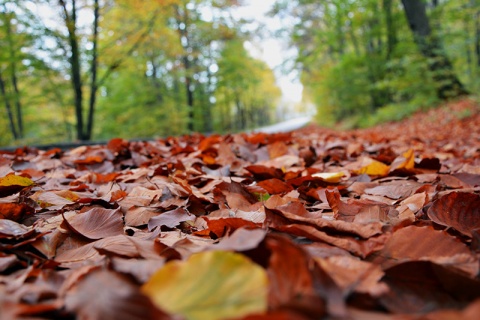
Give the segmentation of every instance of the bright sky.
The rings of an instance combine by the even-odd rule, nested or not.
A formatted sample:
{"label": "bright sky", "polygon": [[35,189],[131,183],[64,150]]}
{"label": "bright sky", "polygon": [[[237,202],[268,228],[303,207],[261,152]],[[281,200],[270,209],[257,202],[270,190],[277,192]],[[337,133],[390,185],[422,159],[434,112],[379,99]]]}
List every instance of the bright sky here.
{"label": "bright sky", "polygon": [[[283,42],[278,39],[271,38],[269,39],[263,39],[257,43],[247,43],[246,47],[254,57],[264,60],[275,72],[277,78],[277,82],[282,91],[285,98],[295,103],[301,101],[303,87],[292,75],[288,76],[281,73],[280,66],[288,56],[287,43]],[[244,5],[234,10],[236,15],[249,19],[254,19],[257,21],[265,23],[267,28],[272,29],[278,28],[279,24],[278,20],[268,18],[266,14],[274,4],[275,0],[243,0]]]}

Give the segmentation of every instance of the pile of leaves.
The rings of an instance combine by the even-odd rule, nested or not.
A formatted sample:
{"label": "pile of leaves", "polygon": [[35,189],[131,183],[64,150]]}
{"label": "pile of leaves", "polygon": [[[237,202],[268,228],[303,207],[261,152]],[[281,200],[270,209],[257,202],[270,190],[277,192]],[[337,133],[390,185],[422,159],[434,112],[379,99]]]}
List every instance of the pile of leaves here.
{"label": "pile of leaves", "polygon": [[468,99],[444,109],[418,115],[404,122],[360,131],[336,132],[311,126],[294,132],[271,134],[260,133],[210,136],[194,135],[141,142],[113,139],[107,145],[85,146],[65,151],[58,149],[42,151],[26,147],[0,155],[0,319],[110,319],[346,319],[477,319],[480,314],[480,118],[477,107]]}

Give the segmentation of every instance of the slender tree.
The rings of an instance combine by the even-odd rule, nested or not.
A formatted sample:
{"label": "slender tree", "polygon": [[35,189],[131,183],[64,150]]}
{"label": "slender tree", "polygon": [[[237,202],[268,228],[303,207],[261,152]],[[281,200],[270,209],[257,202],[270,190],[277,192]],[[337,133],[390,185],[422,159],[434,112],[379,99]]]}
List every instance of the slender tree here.
{"label": "slender tree", "polygon": [[174,5],[176,22],[176,28],[179,34],[179,38],[183,51],[181,59],[184,69],[184,80],[188,109],[188,116],[189,120],[188,125],[188,130],[193,133],[194,127],[194,97],[195,85],[193,79],[192,52],[193,54],[192,41],[191,36],[189,31],[190,27],[190,17],[187,1],[183,1],[178,5]]}
{"label": "slender tree", "polygon": [[64,0],[58,0],[63,13],[63,18],[68,34],[70,75],[74,96],[74,104],[76,119],[77,140],[91,140],[94,126],[94,116],[96,105],[98,90],[115,70],[124,62],[126,58],[134,52],[146,37],[153,27],[161,6],[157,6],[147,21],[146,26],[141,24],[137,31],[141,33],[130,46],[124,55],[118,57],[103,67],[104,72],[102,77],[98,77],[99,61],[99,51],[98,47],[99,35],[99,22],[101,18],[101,8],[98,0],[94,0],[93,7],[92,37],[90,43],[92,47],[90,61],[89,73],[90,77],[88,107],[87,119],[84,119],[84,91],[86,87],[82,70],[82,66],[85,62],[85,57],[82,56],[82,38],[78,31],[78,4],[76,0],[70,0],[69,4]]}
{"label": "slender tree", "polygon": [[17,66],[19,63],[20,45],[15,38],[16,36],[15,26],[13,25],[12,21],[16,20],[15,13],[7,7],[5,1],[2,5],[1,17],[0,19],[3,29],[4,37],[2,47],[5,48],[4,65],[5,67],[1,81],[1,91],[7,111],[10,124],[11,132],[15,139],[21,139],[24,135],[23,113],[22,108],[18,77],[19,72]]}
{"label": "slender tree", "polygon": [[2,75],[1,70],[0,73],[0,92],[4,101],[4,103],[9,122],[10,130],[12,134],[14,139],[16,140],[20,137],[17,131],[13,114],[12,109],[9,98],[7,94],[5,82]]}

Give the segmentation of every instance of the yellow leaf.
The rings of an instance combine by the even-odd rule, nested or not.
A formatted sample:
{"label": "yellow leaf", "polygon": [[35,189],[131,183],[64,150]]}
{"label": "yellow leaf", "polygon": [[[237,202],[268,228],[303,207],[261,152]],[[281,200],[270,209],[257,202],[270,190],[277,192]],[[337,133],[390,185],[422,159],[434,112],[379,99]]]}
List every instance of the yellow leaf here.
{"label": "yellow leaf", "polygon": [[25,187],[33,185],[35,183],[30,179],[25,177],[19,176],[12,174],[8,174],[10,175],[5,176],[2,178],[0,178],[0,186],[5,186],[3,187],[10,186],[23,186]]}
{"label": "yellow leaf", "polygon": [[57,194],[57,195],[66,199],[73,202],[74,202],[81,198],[74,192],[69,190],[63,190],[55,193]]}
{"label": "yellow leaf", "polygon": [[171,261],[153,275],[142,287],[142,292],[151,298],[154,304],[163,310],[183,317],[188,320],[218,319],[239,318],[252,313],[260,313],[266,311],[267,305],[268,277],[265,270],[241,254],[223,251],[209,251],[194,254],[186,261]]}
{"label": "yellow leaf", "polygon": [[346,175],[342,172],[334,172],[328,173],[330,172],[326,172],[322,173],[316,173],[311,176],[320,178],[325,181],[328,182],[332,183],[336,183],[340,182],[340,179]]}
{"label": "yellow leaf", "polygon": [[401,168],[408,169],[413,169],[415,164],[414,159],[415,159],[414,155],[414,151],[411,149],[409,149],[409,150],[402,154],[402,157],[406,159],[395,168],[399,169],[403,169]]}
{"label": "yellow leaf", "polygon": [[354,173],[359,174],[366,174],[372,176],[386,176],[389,172],[390,167],[379,161],[373,159],[369,159],[370,163],[364,166],[359,169],[354,171]]}

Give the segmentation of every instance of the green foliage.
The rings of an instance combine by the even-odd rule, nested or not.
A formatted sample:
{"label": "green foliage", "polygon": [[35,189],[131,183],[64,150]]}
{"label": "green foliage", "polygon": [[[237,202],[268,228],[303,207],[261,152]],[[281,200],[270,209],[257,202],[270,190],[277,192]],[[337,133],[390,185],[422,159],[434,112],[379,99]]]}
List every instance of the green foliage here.
{"label": "green foliage", "polygon": [[130,73],[125,73],[113,79],[106,90],[107,94],[99,100],[99,111],[96,121],[98,122],[96,135],[102,139],[107,139],[113,136],[128,138],[143,138],[182,134],[186,132],[186,123],[187,119],[186,106],[177,105],[174,97],[164,97],[160,100],[152,83],[148,81],[149,79],[143,76]]}
{"label": "green foliage", "polygon": [[[92,34],[94,17],[94,2],[78,0],[76,6],[78,20],[74,32],[79,44],[80,86],[82,93],[81,110],[85,134],[92,94],[97,99],[93,101],[93,138],[105,140],[113,137],[142,138],[185,134],[191,131],[212,132],[215,123],[217,130],[237,130],[268,123],[273,120],[277,99],[281,95],[272,72],[264,63],[251,58],[242,47],[248,36],[242,33],[244,21],[238,20],[231,13],[238,4],[233,0],[192,0],[99,1],[99,33],[96,54],[98,65],[94,74],[94,38]],[[75,140],[79,116],[75,99],[78,95],[72,86],[71,43],[65,13],[73,18],[73,1],[52,2],[43,0],[37,2],[38,10],[32,11],[26,0],[0,2],[0,44],[5,50],[0,50],[0,71],[7,85],[8,95],[0,94],[0,145],[17,144],[37,144]],[[17,126],[16,100],[18,96],[25,129],[21,136],[13,137],[10,122]],[[231,92],[230,85],[240,96],[240,104],[221,103],[223,97]],[[13,94],[12,74],[18,78],[19,94]],[[53,19],[37,14],[48,6]],[[233,47],[240,49],[240,61],[235,61],[237,53]],[[228,62],[219,70],[218,64],[221,59]],[[13,120],[9,121],[7,104],[13,115]],[[12,22],[12,28],[6,29],[6,21]]]}
{"label": "green foliage", "polygon": [[433,52],[442,57],[446,56],[453,66],[451,71],[437,67],[446,63],[437,56],[426,56],[411,33],[401,1],[385,0],[360,0],[356,1],[340,0],[323,1],[303,0],[292,1],[278,0],[272,13],[295,18],[296,23],[290,30],[291,42],[298,50],[297,64],[302,70],[301,79],[306,91],[305,97],[317,106],[317,120],[320,124],[332,126],[339,122],[348,127],[367,126],[381,122],[401,119],[421,108],[426,108],[438,102],[438,90],[451,82],[448,72],[453,73],[472,92],[478,91],[480,83],[480,2],[467,0],[438,2],[437,7],[427,6],[428,19],[432,33],[428,39],[439,39],[439,46]]}
{"label": "green foliage", "polygon": [[[245,21],[237,19],[233,13],[239,1],[231,0],[152,0],[138,1],[100,1],[100,10],[96,82],[98,89],[94,105],[94,139],[108,139],[112,137],[137,138],[183,134],[193,131],[206,132],[223,132],[238,131],[269,124],[275,120],[280,94],[273,72],[265,63],[251,57],[243,45],[252,35],[245,33]],[[447,76],[431,67],[443,63],[437,56],[442,55],[452,64],[451,71],[471,93],[480,90],[480,1],[452,0],[439,1],[436,7],[428,0],[427,12],[432,34],[425,41],[439,40],[430,57],[425,54],[412,34],[401,1],[387,0],[291,0],[278,0],[272,12],[285,18],[287,29],[278,31],[283,36],[289,32],[292,47],[298,51],[297,59],[290,64],[299,74],[304,87],[304,103],[311,103],[317,106],[317,119],[320,124],[334,126],[339,122],[348,127],[368,126],[384,121],[398,120],[421,108],[427,108],[438,102],[438,88],[446,84]],[[39,10],[32,10],[28,0],[0,1],[0,74],[5,85],[5,92],[0,93],[0,145],[17,144],[31,144],[74,140],[78,121],[69,58],[71,51],[65,17],[59,2],[36,1]],[[93,27],[93,1],[76,0],[78,14],[84,17],[75,30],[79,41],[82,99],[81,110],[84,115],[88,114],[91,93],[97,88],[92,85],[94,56]],[[47,5],[58,24],[47,23],[45,16],[37,14]],[[67,11],[72,9],[72,1],[65,0]]]}
{"label": "green foliage", "polygon": [[243,41],[237,40],[226,43],[221,53],[221,57],[218,62],[218,83],[216,91],[216,103],[213,109],[214,119],[214,129],[218,132],[223,132],[243,130],[271,123],[274,118],[275,110],[280,93],[278,88],[275,83],[275,78],[272,72],[265,63],[250,57],[243,45]]}

